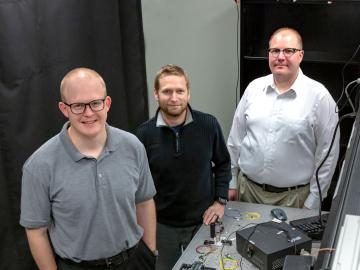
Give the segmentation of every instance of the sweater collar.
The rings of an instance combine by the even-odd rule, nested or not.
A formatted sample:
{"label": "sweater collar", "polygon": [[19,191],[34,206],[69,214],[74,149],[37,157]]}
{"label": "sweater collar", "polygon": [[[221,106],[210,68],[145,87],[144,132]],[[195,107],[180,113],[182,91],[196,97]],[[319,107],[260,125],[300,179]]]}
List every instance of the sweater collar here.
{"label": "sweater collar", "polygon": [[[164,120],[161,113],[160,112],[160,108],[158,108],[156,114],[156,127],[161,127],[168,126]],[[184,125],[186,125],[194,121],[192,109],[189,104],[187,107],[187,110],[186,117]]]}

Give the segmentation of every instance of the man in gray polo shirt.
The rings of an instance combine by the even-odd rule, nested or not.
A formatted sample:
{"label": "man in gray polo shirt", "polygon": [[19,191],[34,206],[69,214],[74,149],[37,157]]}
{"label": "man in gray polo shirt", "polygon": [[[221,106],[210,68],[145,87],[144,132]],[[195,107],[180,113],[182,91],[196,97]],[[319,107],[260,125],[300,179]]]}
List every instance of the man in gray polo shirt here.
{"label": "man in gray polo shirt", "polygon": [[137,138],[129,133],[110,126],[106,122],[107,116],[111,103],[111,98],[107,96],[105,83],[99,74],[92,70],[84,68],[78,68],[69,72],[62,81],[60,89],[61,101],[58,106],[61,111],[69,120],[63,127],[60,133],[52,138],[39,148],[25,163],[23,169],[20,224],[25,227],[32,255],[40,269],[87,269],[95,266],[99,269],[154,269],[155,257],[151,251],[155,252],[156,248],[155,239],[156,221],[153,197],[156,193],[144,148]]}

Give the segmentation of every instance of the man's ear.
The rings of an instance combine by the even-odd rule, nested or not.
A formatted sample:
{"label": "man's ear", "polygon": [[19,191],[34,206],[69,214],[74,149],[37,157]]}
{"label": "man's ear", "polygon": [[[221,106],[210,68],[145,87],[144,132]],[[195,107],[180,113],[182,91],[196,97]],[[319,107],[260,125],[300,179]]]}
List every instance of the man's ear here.
{"label": "man's ear", "polygon": [[158,97],[159,90],[158,89],[154,89],[153,91],[155,100],[158,101],[159,101],[159,95]]}
{"label": "man's ear", "polygon": [[303,50],[299,52],[300,62],[301,63],[303,59],[304,55],[304,50]]}
{"label": "man's ear", "polygon": [[112,100],[110,96],[106,96],[105,101],[105,105],[108,112],[110,108],[112,103]]}
{"label": "man's ear", "polygon": [[58,107],[65,117],[67,118],[69,117],[68,112],[66,106],[63,102],[59,102],[58,105]]}

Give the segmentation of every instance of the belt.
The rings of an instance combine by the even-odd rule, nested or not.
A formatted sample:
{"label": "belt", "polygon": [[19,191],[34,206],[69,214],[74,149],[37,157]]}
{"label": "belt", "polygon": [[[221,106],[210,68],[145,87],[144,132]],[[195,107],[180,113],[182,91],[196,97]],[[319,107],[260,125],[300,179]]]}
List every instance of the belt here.
{"label": "belt", "polygon": [[286,192],[287,191],[292,190],[303,187],[304,187],[310,184],[307,184],[300,185],[289,187],[276,187],[271,185],[265,184],[261,184],[254,181],[249,178],[245,175],[244,175],[247,179],[250,182],[260,187],[265,191],[267,192],[278,193]]}
{"label": "belt", "polygon": [[104,266],[108,267],[121,264],[128,260],[133,254],[136,250],[137,244],[133,247],[123,251],[118,254],[108,258],[105,258],[93,260],[87,260],[89,261],[84,260],[79,262],[76,262],[72,260],[67,258],[63,258],[58,256],[58,258],[67,264],[76,265],[82,267],[104,267]]}

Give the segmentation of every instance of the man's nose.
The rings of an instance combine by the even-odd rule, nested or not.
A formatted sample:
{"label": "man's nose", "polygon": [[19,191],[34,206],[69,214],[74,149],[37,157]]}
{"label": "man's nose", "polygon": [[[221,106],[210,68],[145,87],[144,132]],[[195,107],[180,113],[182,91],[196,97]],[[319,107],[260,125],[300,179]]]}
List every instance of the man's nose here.
{"label": "man's nose", "polygon": [[84,115],[89,115],[90,113],[90,115],[94,113],[90,106],[90,104],[86,104],[85,107],[84,111]]}
{"label": "man's nose", "polygon": [[281,59],[285,59],[285,56],[284,51],[281,50],[279,53],[278,57],[276,58]]}
{"label": "man's nose", "polygon": [[177,100],[178,97],[176,92],[173,92],[171,95],[171,100]]}

